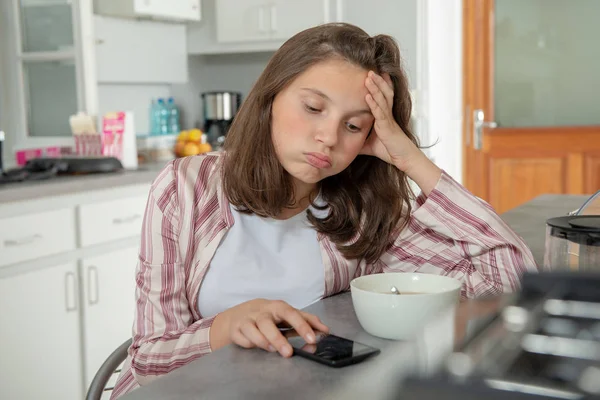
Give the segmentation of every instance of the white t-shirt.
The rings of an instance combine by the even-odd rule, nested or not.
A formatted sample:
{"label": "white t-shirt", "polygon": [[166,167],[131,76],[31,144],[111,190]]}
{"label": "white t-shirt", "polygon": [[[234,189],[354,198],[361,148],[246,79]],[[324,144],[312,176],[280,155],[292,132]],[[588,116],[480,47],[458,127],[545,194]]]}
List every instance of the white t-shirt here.
{"label": "white t-shirt", "polygon": [[[206,318],[249,300],[260,298],[285,301],[296,308],[302,308],[322,298],[324,291],[324,269],[316,231],[311,226],[304,211],[286,220],[277,220],[239,213],[230,205],[235,224],[228,231],[218,247],[200,287],[197,306],[200,314]],[[317,216],[321,211],[312,209]]]}

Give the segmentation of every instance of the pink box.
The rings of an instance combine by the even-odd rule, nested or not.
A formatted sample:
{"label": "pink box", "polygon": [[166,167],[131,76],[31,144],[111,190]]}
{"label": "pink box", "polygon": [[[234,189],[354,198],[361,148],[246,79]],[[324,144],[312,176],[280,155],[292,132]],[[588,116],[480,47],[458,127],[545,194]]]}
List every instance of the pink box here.
{"label": "pink box", "polygon": [[78,134],[74,135],[75,143],[75,150],[77,155],[82,156],[102,156],[102,136],[99,134]]}
{"label": "pink box", "polygon": [[66,147],[52,146],[54,147],[26,149],[15,151],[15,157],[17,165],[21,166],[25,165],[27,161],[35,158],[48,157],[60,157],[65,155],[72,154],[72,150],[70,147]]}
{"label": "pink box", "polygon": [[125,133],[126,113],[124,112],[112,112],[104,115],[102,130],[102,153],[106,156],[112,156],[122,160],[123,156],[123,138]]}

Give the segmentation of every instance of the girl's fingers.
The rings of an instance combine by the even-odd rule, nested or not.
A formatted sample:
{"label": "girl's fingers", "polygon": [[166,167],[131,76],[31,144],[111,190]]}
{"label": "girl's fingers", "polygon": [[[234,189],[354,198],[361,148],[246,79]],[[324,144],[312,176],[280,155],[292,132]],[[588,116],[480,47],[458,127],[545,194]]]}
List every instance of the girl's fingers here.
{"label": "girl's fingers", "polygon": [[392,96],[393,94],[394,88],[392,80],[389,74],[387,73],[385,73],[381,75],[384,80],[388,85],[392,92]]}
{"label": "girl's fingers", "polygon": [[234,343],[244,348],[252,348],[256,346],[238,329],[232,334],[231,338],[233,342]]}
{"label": "girl's fingers", "polygon": [[252,323],[253,324],[249,323],[242,326],[240,330],[243,335],[251,342],[256,346],[261,348],[272,353],[275,349],[270,345],[270,343],[260,331],[256,325]]}
{"label": "girl's fingers", "polygon": [[262,335],[267,339],[271,346],[283,356],[288,357],[292,356],[293,350],[287,340],[277,327],[271,314],[265,313],[258,317],[256,321],[256,324]]}
{"label": "girl's fingers", "polygon": [[392,109],[394,95],[393,84],[389,75],[390,74],[385,74],[381,76],[371,71],[370,70],[369,74],[375,83],[382,92],[385,98],[389,109]]}
{"label": "girl's fingers", "polygon": [[381,120],[385,120],[385,113],[374,99],[372,95],[371,94],[367,94],[365,98],[366,101],[370,108],[372,113],[375,118],[376,122]]}
{"label": "girl's fingers", "polygon": [[321,332],[328,333],[330,328],[326,326],[320,319],[320,318],[315,315],[300,311],[300,313],[309,324],[316,330]]}
{"label": "girl's fingers", "polygon": [[370,93],[372,97],[378,105],[382,110],[386,110],[390,108],[384,94],[380,88],[375,82],[373,78],[367,76],[366,82],[366,86]]}

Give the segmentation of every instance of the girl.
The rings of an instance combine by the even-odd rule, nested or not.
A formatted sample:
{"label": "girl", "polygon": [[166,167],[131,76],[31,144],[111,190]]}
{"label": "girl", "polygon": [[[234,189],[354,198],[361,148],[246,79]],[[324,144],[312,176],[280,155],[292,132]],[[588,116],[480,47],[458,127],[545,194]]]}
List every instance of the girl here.
{"label": "girl", "polygon": [[[450,275],[463,281],[462,297],[471,297],[500,294],[518,289],[520,277],[526,270],[537,270],[532,255],[521,239],[507,227],[490,206],[467,191],[434,164],[422,152],[409,126],[411,103],[397,45],[388,35],[370,36],[357,27],[345,24],[328,24],[306,30],[292,37],[275,53],[242,106],[228,134],[223,153],[177,159],[166,166],[152,185],[144,220],[137,275],[137,301],[132,346],[112,398],[116,397],[232,342],[246,348],[257,347],[289,357],[293,351],[276,325],[289,324],[311,344],[315,341],[315,331],[329,331],[318,318],[299,310],[320,299],[347,290],[353,276],[394,271]],[[421,195],[412,203],[409,178],[421,188]]]}

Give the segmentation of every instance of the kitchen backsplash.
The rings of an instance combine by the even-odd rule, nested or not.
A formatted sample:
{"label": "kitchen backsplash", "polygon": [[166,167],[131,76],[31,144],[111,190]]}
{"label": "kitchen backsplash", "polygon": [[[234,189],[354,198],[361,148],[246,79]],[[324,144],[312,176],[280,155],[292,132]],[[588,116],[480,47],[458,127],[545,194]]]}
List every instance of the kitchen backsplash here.
{"label": "kitchen backsplash", "polygon": [[266,66],[273,53],[268,51],[261,53],[251,53],[199,56],[190,56],[188,60],[189,64],[189,81],[185,84],[171,85],[171,93],[181,110],[182,125],[184,128],[201,127],[203,123],[202,116],[202,105],[200,97],[200,92],[213,91],[234,91],[241,92],[244,100],[256,80]]}
{"label": "kitchen backsplash", "polygon": [[116,110],[133,111],[135,116],[135,127],[137,133],[148,133],[150,129],[149,122],[149,109],[151,100],[160,97],[167,98],[172,95],[181,112],[181,125],[183,129],[202,126],[202,105],[200,97],[201,92],[220,90],[238,91],[242,93],[244,99],[272,56],[272,52],[236,54],[201,56],[190,56],[188,60],[189,64],[189,81],[185,84],[170,85],[126,84],[100,84],[98,88],[98,99],[99,115]]}
{"label": "kitchen backsplash", "polygon": [[149,125],[149,107],[153,98],[162,97],[166,98],[171,95],[171,85],[147,85],[137,84],[133,85],[115,84],[102,84],[98,86],[98,98],[99,116],[103,115],[107,112],[116,111],[133,111],[135,120],[135,129],[137,133],[148,133],[150,128]]}

